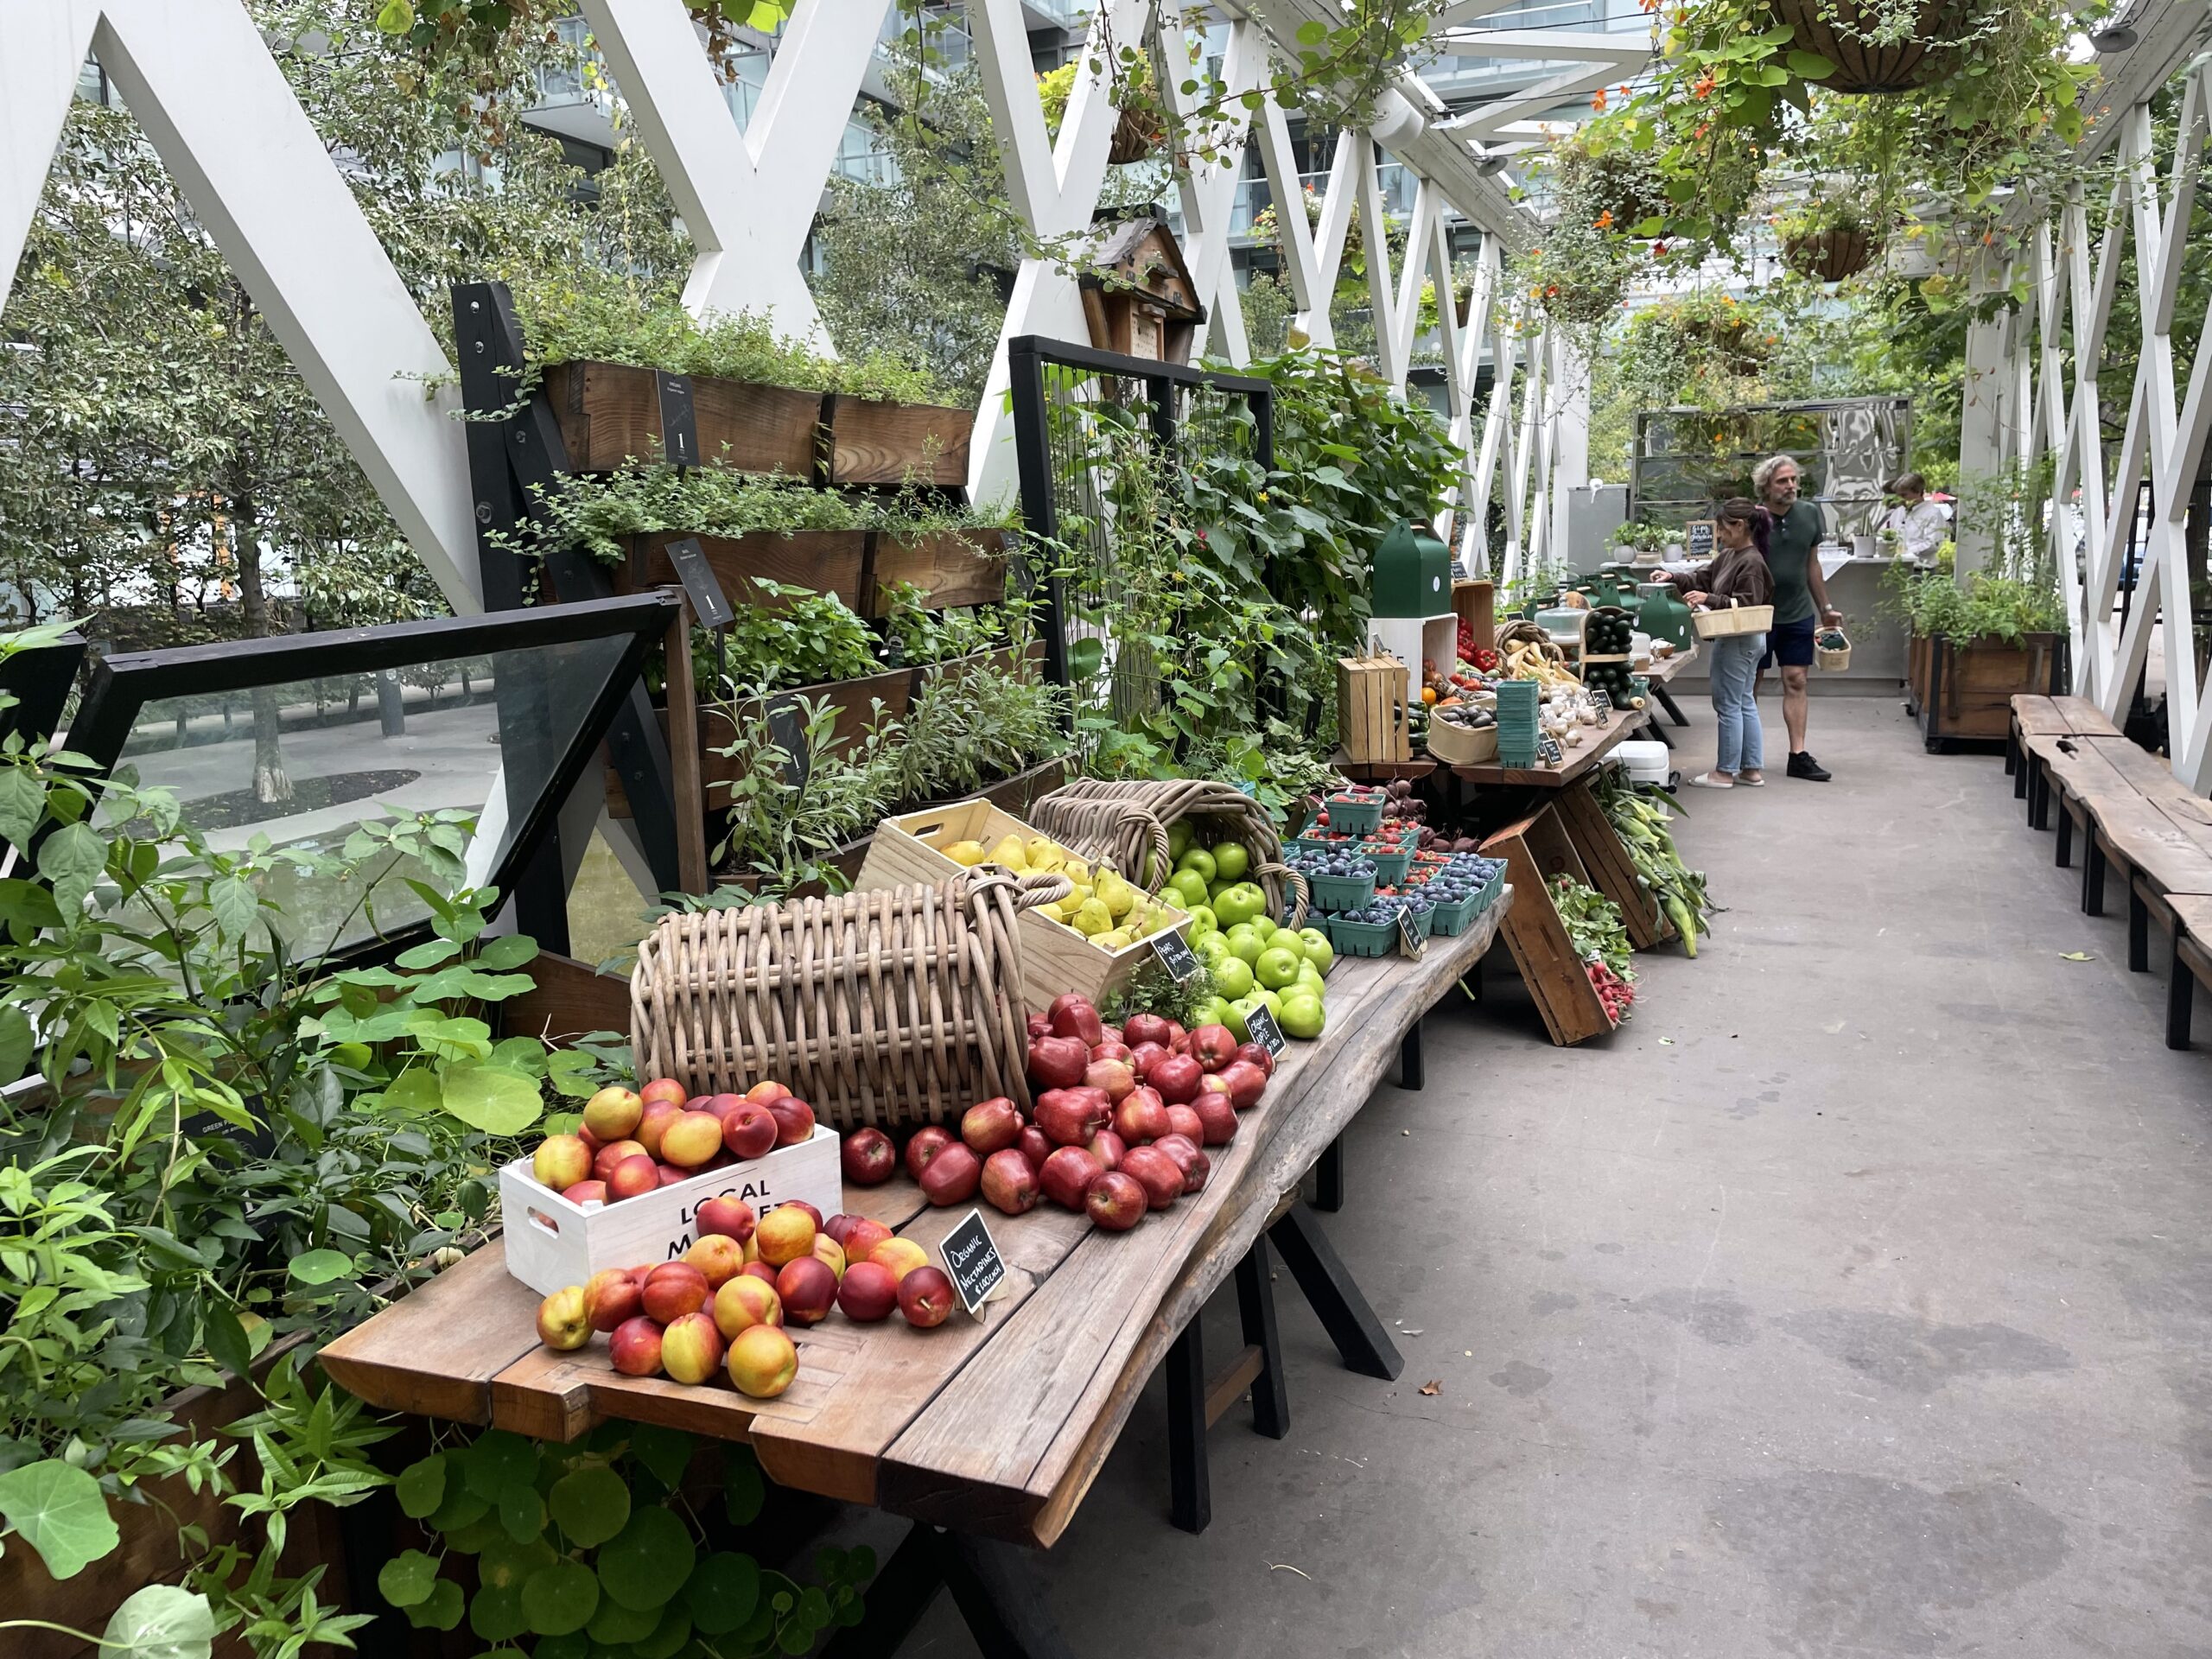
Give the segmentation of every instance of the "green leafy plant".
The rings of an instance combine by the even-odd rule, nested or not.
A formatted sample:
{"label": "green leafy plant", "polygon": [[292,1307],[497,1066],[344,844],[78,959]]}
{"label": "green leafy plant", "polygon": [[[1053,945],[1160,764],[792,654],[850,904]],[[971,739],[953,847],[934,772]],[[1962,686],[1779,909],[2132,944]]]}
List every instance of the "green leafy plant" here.
{"label": "green leafy plant", "polygon": [[864,623],[836,597],[765,579],[755,579],[751,586],[763,603],[738,605],[725,636],[726,660],[756,695],[804,686],[864,677],[880,671],[876,639]]}

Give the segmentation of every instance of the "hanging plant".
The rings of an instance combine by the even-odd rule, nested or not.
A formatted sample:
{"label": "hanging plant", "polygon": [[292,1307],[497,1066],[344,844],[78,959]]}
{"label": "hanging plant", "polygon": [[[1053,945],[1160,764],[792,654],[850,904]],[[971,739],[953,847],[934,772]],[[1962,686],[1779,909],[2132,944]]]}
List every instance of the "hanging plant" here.
{"label": "hanging plant", "polygon": [[1824,59],[1834,67],[1821,83],[1828,92],[1856,95],[1890,95],[1917,88],[1959,68],[1958,50],[1974,34],[1977,14],[1989,8],[1975,0],[1771,0],[1774,16],[1792,29],[1792,44],[1798,51]]}
{"label": "hanging plant", "polygon": [[[1118,107],[1118,117],[1109,151],[1109,162],[1120,165],[1149,159],[1160,151],[1166,129],[1165,113],[1157,102],[1148,55],[1133,47],[1125,48],[1126,60],[1116,70],[1109,91]],[[1038,77],[1038,87],[1048,131],[1056,140],[1084,60],[1077,57]]]}
{"label": "hanging plant", "polygon": [[1879,221],[1851,201],[1817,197],[1774,220],[1784,261],[1792,270],[1812,280],[1832,283],[1844,281],[1867,270],[1882,253],[1886,238]]}

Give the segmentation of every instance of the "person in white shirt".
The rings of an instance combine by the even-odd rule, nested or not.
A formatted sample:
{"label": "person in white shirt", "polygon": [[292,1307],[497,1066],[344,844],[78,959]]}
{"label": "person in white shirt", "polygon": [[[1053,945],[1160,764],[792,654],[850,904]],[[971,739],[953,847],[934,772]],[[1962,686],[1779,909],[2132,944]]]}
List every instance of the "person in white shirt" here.
{"label": "person in white shirt", "polygon": [[1921,563],[1933,562],[1940,544],[1950,536],[1950,513],[1946,505],[1928,499],[1924,477],[1917,473],[1907,473],[1885,486],[1885,493],[1899,498],[1899,505],[1891,507],[1884,517],[1883,528],[1897,531],[1902,556]]}

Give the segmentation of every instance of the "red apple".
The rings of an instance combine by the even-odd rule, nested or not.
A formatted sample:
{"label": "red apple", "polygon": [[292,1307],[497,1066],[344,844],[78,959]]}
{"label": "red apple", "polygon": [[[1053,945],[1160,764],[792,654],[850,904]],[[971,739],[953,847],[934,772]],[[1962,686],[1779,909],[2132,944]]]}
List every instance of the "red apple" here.
{"label": "red apple", "polygon": [[593,1329],[587,1314],[587,1292],[584,1287],[568,1286],[543,1299],[537,1316],[537,1329],[543,1344],[559,1351],[572,1351],[588,1344]]}
{"label": "red apple", "polygon": [[1234,1055],[1237,1044],[1236,1037],[1224,1026],[1215,1024],[1198,1027],[1192,1033],[1192,1054],[1206,1071],[1217,1071],[1228,1063]]}
{"label": "red apple", "polygon": [[843,1237],[838,1241],[844,1249],[849,1264],[855,1265],[867,1261],[875,1247],[895,1236],[887,1225],[871,1218],[856,1218]]}
{"label": "red apple", "polygon": [[1038,1181],[1046,1195],[1065,1208],[1077,1211],[1084,1207],[1084,1192],[1092,1179],[1103,1170],[1099,1161],[1079,1146],[1065,1146],[1056,1150],[1046,1160]]}
{"label": "red apple", "polygon": [[1110,1170],[1117,1168],[1122,1157],[1127,1150],[1127,1142],[1116,1131],[1101,1130],[1084,1147],[1099,1163],[1103,1169]]}
{"label": "red apple", "polygon": [[627,1319],[615,1328],[610,1337],[610,1356],[614,1370],[626,1375],[650,1377],[661,1372],[663,1356],[662,1327],[649,1317],[640,1315]]}
{"label": "red apple", "polygon": [[1123,1022],[1123,1040],[1134,1047],[1150,1043],[1166,1048],[1171,1036],[1169,1020],[1154,1013],[1135,1013]]}
{"label": "red apple", "polygon": [[594,1274],[584,1287],[585,1315],[594,1331],[609,1332],[628,1319],[637,1316],[642,1310],[642,1287],[626,1269],[606,1269]]}
{"label": "red apple", "polygon": [[737,1241],[722,1234],[705,1234],[686,1250],[682,1259],[697,1268],[704,1276],[712,1292],[741,1273],[745,1263],[743,1246]]}
{"label": "red apple", "polygon": [[787,1263],[779,1272],[776,1287],[787,1325],[810,1325],[820,1322],[834,1306],[839,1286],[837,1277],[829,1265],[810,1254]]}
{"label": "red apple", "polygon": [[1127,1146],[1142,1145],[1157,1139],[1171,1130],[1167,1110],[1156,1090],[1147,1086],[1137,1089],[1116,1105],[1113,1116],[1114,1131]]}
{"label": "red apple", "polygon": [[943,1150],[955,1143],[955,1137],[941,1125],[931,1124],[918,1129],[909,1140],[905,1149],[904,1160],[908,1173],[918,1181],[921,1179],[927,1166]]}
{"label": "red apple", "polygon": [[1118,1172],[1134,1177],[1143,1187],[1150,1210],[1166,1210],[1184,1192],[1185,1178],[1182,1169],[1172,1157],[1154,1145],[1133,1148],[1126,1154]]}
{"label": "red apple", "polygon": [[1053,1142],[1033,1124],[1025,1125],[1015,1147],[1031,1165],[1033,1169],[1041,1170],[1042,1164],[1053,1148]]}
{"label": "red apple", "polygon": [[1255,1042],[1248,1042],[1238,1046],[1234,1057],[1234,1061],[1249,1063],[1258,1068],[1262,1073],[1263,1080],[1273,1076],[1275,1065],[1274,1058],[1265,1046]]}
{"label": "red apple", "polygon": [[581,1205],[606,1204],[611,1200],[606,1182],[598,1179],[576,1183],[562,1190],[561,1195],[566,1201]]}
{"label": "red apple", "polygon": [[1094,1048],[1105,1045],[1122,1044],[1126,1041],[1122,1027],[1110,1022],[1101,1022],[1101,1043],[1093,1045]]}
{"label": "red apple", "polygon": [[1060,1146],[1082,1147],[1110,1121],[1110,1103],[1103,1091],[1085,1086],[1050,1090],[1038,1096],[1033,1115],[1037,1125],[1050,1140]]}
{"label": "red apple", "polygon": [[1193,1105],[1176,1104],[1167,1108],[1170,1135],[1181,1136],[1187,1140],[1194,1148],[1202,1142],[1204,1136],[1204,1122]]}
{"label": "red apple", "polygon": [[980,1158],[986,1159],[1018,1143],[1024,1125],[1020,1113],[1010,1099],[1001,1096],[970,1107],[961,1119],[961,1139]]}
{"label": "red apple", "polygon": [[1048,1017],[1043,1014],[1033,1014],[1027,1017],[1026,1023],[1027,1036],[1033,1042],[1038,1039],[1051,1036],[1052,1033],[1052,1022]]}
{"label": "red apple", "polygon": [[951,1282],[943,1271],[933,1267],[919,1267],[906,1273],[898,1284],[900,1309],[910,1325],[924,1330],[939,1325],[950,1315],[955,1301]]}
{"label": "red apple", "polygon": [[991,1154],[982,1165],[980,1185],[984,1199],[1007,1215],[1021,1215],[1034,1206],[1039,1195],[1039,1177],[1018,1150],[1007,1147]]}
{"label": "red apple", "polygon": [[582,1121],[601,1141],[620,1140],[633,1135],[642,1117],[644,1104],[639,1095],[624,1087],[612,1086],[597,1090],[586,1103],[582,1114]]}
{"label": "red apple", "polygon": [[703,1382],[721,1367],[725,1344],[712,1316],[699,1311],[673,1320],[664,1332],[662,1341],[662,1363],[669,1377],[678,1383],[695,1384]]}
{"label": "red apple", "polygon": [[1149,1208],[1147,1189],[1134,1176],[1117,1169],[1102,1171],[1092,1181],[1084,1194],[1084,1206],[1094,1224],[1109,1230],[1126,1230],[1135,1226]]}
{"label": "red apple", "polygon": [[1041,1090],[1062,1089],[1079,1084],[1090,1062],[1089,1046],[1081,1039],[1071,1036],[1053,1035],[1036,1039],[1030,1044],[1027,1071],[1031,1082]]}
{"label": "red apple", "polygon": [[699,1169],[723,1149],[722,1123],[707,1112],[683,1112],[663,1129],[659,1160],[689,1169]]}
{"label": "red apple", "polygon": [[778,1127],[777,1147],[799,1145],[810,1138],[816,1128],[816,1115],[809,1103],[793,1096],[786,1095],[767,1103],[767,1109]]}
{"label": "red apple", "polygon": [[982,1172],[982,1163],[965,1144],[955,1143],[946,1146],[932,1159],[920,1178],[922,1191],[931,1205],[943,1207],[966,1202],[976,1195]]}
{"label": "red apple", "polygon": [[837,1306],[847,1317],[861,1323],[874,1323],[886,1318],[898,1304],[899,1282],[887,1268],[863,1261],[849,1267],[840,1286]]}
{"label": "red apple", "polygon": [[1137,1078],[1128,1062],[1123,1059],[1093,1059],[1086,1068],[1084,1078],[1084,1086],[1097,1089],[1105,1093],[1110,1101],[1118,1101],[1128,1096],[1137,1085]]}
{"label": "red apple", "polygon": [[1196,1096],[1204,1070],[1195,1058],[1186,1055],[1172,1055],[1156,1064],[1147,1082],[1167,1104],[1185,1103]]}
{"label": "red apple", "polygon": [[1090,1055],[1093,1063],[1103,1060],[1131,1061],[1134,1052],[1128,1045],[1116,1041],[1109,1040],[1093,1046]]}
{"label": "red apple", "polygon": [[1046,1011],[1055,1035],[1078,1039],[1088,1047],[1103,1040],[1103,1023],[1095,1007],[1090,999],[1073,991],[1056,997]]}
{"label": "red apple", "polygon": [[736,1159],[746,1162],[763,1156],[776,1145],[779,1127],[767,1106],[750,1101],[742,1101],[721,1120],[722,1146]]}
{"label": "red apple", "polygon": [[601,1180],[607,1180],[617,1166],[628,1158],[643,1155],[651,1158],[652,1154],[648,1147],[635,1139],[624,1139],[606,1142],[594,1158],[591,1176]]}
{"label": "red apple", "polygon": [[699,1234],[725,1236],[742,1245],[753,1236],[758,1219],[750,1205],[728,1194],[708,1198],[698,1205],[694,1220]]}
{"label": "red apple", "polygon": [[661,1183],[658,1166],[651,1158],[640,1154],[623,1160],[608,1175],[606,1184],[610,1201],[631,1198],[657,1190]]}
{"label": "red apple", "polygon": [[1185,1195],[1198,1193],[1204,1188],[1210,1175],[1211,1160],[1202,1151],[1196,1154],[1192,1165],[1185,1170]]}
{"label": "red apple", "polygon": [[681,1104],[686,1100],[688,1091],[680,1081],[669,1077],[659,1077],[648,1081],[638,1092],[641,1106],[649,1105],[657,1100],[666,1100]]}
{"label": "red apple", "polygon": [[1226,1094],[1202,1094],[1193,1108],[1198,1116],[1202,1130],[1200,1143],[1202,1147],[1226,1145],[1234,1136],[1237,1127],[1237,1116],[1231,1098]]}
{"label": "red apple", "polygon": [[683,1114],[685,1109],[681,1105],[666,1102],[656,1102],[652,1107],[645,1109],[632,1137],[652,1156],[661,1158],[661,1137],[666,1128]]}
{"label": "red apple", "polygon": [[1139,1045],[1132,1051],[1130,1061],[1132,1068],[1141,1083],[1149,1083],[1151,1069],[1162,1058],[1166,1058],[1171,1051],[1162,1045],[1148,1041]]}
{"label": "red apple", "polygon": [[1227,1085],[1232,1107],[1241,1111],[1256,1104],[1263,1094],[1268,1082],[1268,1074],[1249,1060],[1239,1058],[1214,1075]]}
{"label": "red apple", "polygon": [[556,1135],[546,1137],[532,1154],[531,1172],[539,1184],[556,1192],[594,1176],[594,1154],[579,1137],[572,1135]]}
{"label": "red apple", "polygon": [[644,1287],[643,1303],[644,1314],[664,1325],[675,1319],[704,1306],[711,1293],[708,1280],[699,1268],[683,1260],[661,1263],[652,1269]]}
{"label": "red apple", "polygon": [[1179,1131],[1171,1134],[1154,1144],[1174,1161],[1179,1168],[1186,1168],[1190,1161],[1198,1155],[1199,1148],[1197,1139]]}
{"label": "red apple", "polygon": [[881,1129],[865,1126],[843,1138],[840,1151],[841,1166],[845,1179],[860,1186],[872,1187],[887,1182],[897,1170],[899,1160],[895,1147]]}

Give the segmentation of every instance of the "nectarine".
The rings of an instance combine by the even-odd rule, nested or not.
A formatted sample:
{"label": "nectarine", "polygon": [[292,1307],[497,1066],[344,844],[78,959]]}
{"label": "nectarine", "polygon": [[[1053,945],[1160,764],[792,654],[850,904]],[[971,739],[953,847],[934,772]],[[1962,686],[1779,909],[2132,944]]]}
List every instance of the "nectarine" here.
{"label": "nectarine", "polygon": [[753,1398],[772,1398],[787,1390],[796,1376],[799,1361],[795,1345],[781,1328],[763,1323],[748,1328],[730,1342],[726,1357],[726,1367],[731,1381],[739,1391]]}

